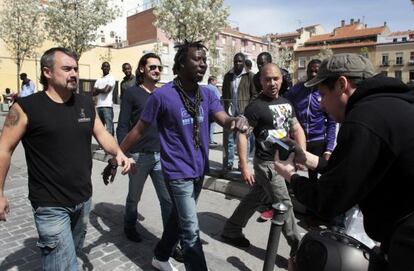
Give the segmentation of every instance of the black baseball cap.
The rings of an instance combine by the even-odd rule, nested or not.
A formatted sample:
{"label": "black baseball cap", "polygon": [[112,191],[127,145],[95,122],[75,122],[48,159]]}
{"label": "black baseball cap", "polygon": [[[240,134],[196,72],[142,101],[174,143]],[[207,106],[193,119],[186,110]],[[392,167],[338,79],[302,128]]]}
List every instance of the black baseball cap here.
{"label": "black baseball cap", "polygon": [[318,72],[316,76],[312,79],[306,82],[305,85],[307,87],[312,87],[321,83],[325,80],[329,78],[333,78],[343,76],[354,78],[366,79],[372,77],[376,74],[373,66],[369,59],[361,55],[357,54],[347,53],[341,54],[336,54],[329,58],[324,60],[321,64]]}

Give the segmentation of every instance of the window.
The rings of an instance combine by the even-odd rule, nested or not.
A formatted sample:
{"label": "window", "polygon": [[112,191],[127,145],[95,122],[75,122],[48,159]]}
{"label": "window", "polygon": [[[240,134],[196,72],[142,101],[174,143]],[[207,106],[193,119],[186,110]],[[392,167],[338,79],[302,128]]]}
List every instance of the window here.
{"label": "window", "polygon": [[232,45],[234,48],[236,44],[236,40],[234,39],[232,39]]}
{"label": "window", "polygon": [[402,71],[398,70],[400,71],[395,71],[395,77],[396,79],[400,79],[401,81],[402,77]]}
{"label": "window", "polygon": [[252,51],[256,51],[256,44],[254,42],[252,45]]}
{"label": "window", "polygon": [[110,31],[110,37],[113,38],[115,37],[115,31]]}
{"label": "window", "polygon": [[101,43],[105,43],[105,37],[101,37]]}
{"label": "window", "polygon": [[381,74],[385,76],[388,76],[388,72],[386,71],[381,71]]}
{"label": "window", "polygon": [[412,80],[414,80],[414,70],[410,70],[409,73],[409,78],[410,82]]}
{"label": "window", "polygon": [[403,37],[402,40],[404,42],[406,42],[407,41],[407,37]]}
{"label": "window", "polygon": [[222,37],[222,44],[225,45],[226,43],[226,37]]}
{"label": "window", "polygon": [[259,48],[259,51],[262,52],[263,52],[263,46],[262,44]]}
{"label": "window", "polygon": [[397,38],[393,38],[393,42],[396,43],[397,42]]}
{"label": "window", "polygon": [[383,54],[382,57],[381,65],[383,66],[387,66],[389,65],[388,56],[389,58],[388,54]]}
{"label": "window", "polygon": [[306,61],[305,57],[299,57],[298,62],[298,68],[305,68],[306,66]]}
{"label": "window", "polygon": [[403,53],[401,52],[397,52],[396,55],[396,65],[403,65]]}
{"label": "window", "polygon": [[409,63],[410,65],[414,65],[414,51],[412,52],[410,52],[410,58]]}

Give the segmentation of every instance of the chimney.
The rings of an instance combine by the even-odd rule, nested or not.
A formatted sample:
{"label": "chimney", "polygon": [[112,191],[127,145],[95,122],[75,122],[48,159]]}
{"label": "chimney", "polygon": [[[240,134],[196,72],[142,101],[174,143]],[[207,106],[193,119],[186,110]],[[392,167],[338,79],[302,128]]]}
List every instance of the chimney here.
{"label": "chimney", "polygon": [[341,27],[344,27],[345,25],[345,20],[341,20]]}
{"label": "chimney", "polygon": [[351,25],[354,24],[354,19],[352,18],[351,17],[350,22]]}
{"label": "chimney", "polygon": [[387,22],[385,20],[384,22],[384,27],[388,26],[387,25]]}

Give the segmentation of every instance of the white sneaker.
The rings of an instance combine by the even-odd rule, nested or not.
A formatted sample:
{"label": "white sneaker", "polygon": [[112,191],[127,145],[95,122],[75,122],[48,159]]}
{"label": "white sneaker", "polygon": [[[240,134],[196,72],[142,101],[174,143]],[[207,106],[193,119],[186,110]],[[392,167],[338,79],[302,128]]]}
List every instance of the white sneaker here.
{"label": "white sneaker", "polygon": [[152,262],[152,266],[157,269],[161,271],[178,271],[178,269],[177,269],[173,266],[169,260],[167,261],[161,261],[153,257]]}

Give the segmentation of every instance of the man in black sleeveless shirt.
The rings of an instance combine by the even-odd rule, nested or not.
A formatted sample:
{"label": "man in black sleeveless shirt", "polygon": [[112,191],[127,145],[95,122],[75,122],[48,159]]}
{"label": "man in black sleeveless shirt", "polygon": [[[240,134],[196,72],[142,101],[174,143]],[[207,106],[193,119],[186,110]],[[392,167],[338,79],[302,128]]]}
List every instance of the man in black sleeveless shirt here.
{"label": "man in black sleeveless shirt", "polygon": [[45,52],[41,59],[41,82],[44,87],[43,91],[21,99],[13,105],[6,119],[0,141],[0,220],[6,220],[6,215],[9,211],[9,204],[3,192],[5,179],[11,162],[11,155],[21,139],[25,150],[28,172],[29,196],[33,209],[35,223],[39,236],[37,245],[41,250],[43,270],[77,270],[77,260],[76,253],[82,248],[85,237],[91,202],[92,188],[91,180],[92,158],[90,149],[92,134],[105,150],[116,157],[117,164],[122,166],[123,174],[130,170],[130,162],[120,149],[115,140],[105,129],[95,112],[94,105],[91,98],[76,94],[78,82],[78,66],[76,54],[64,48],[51,48]]}

